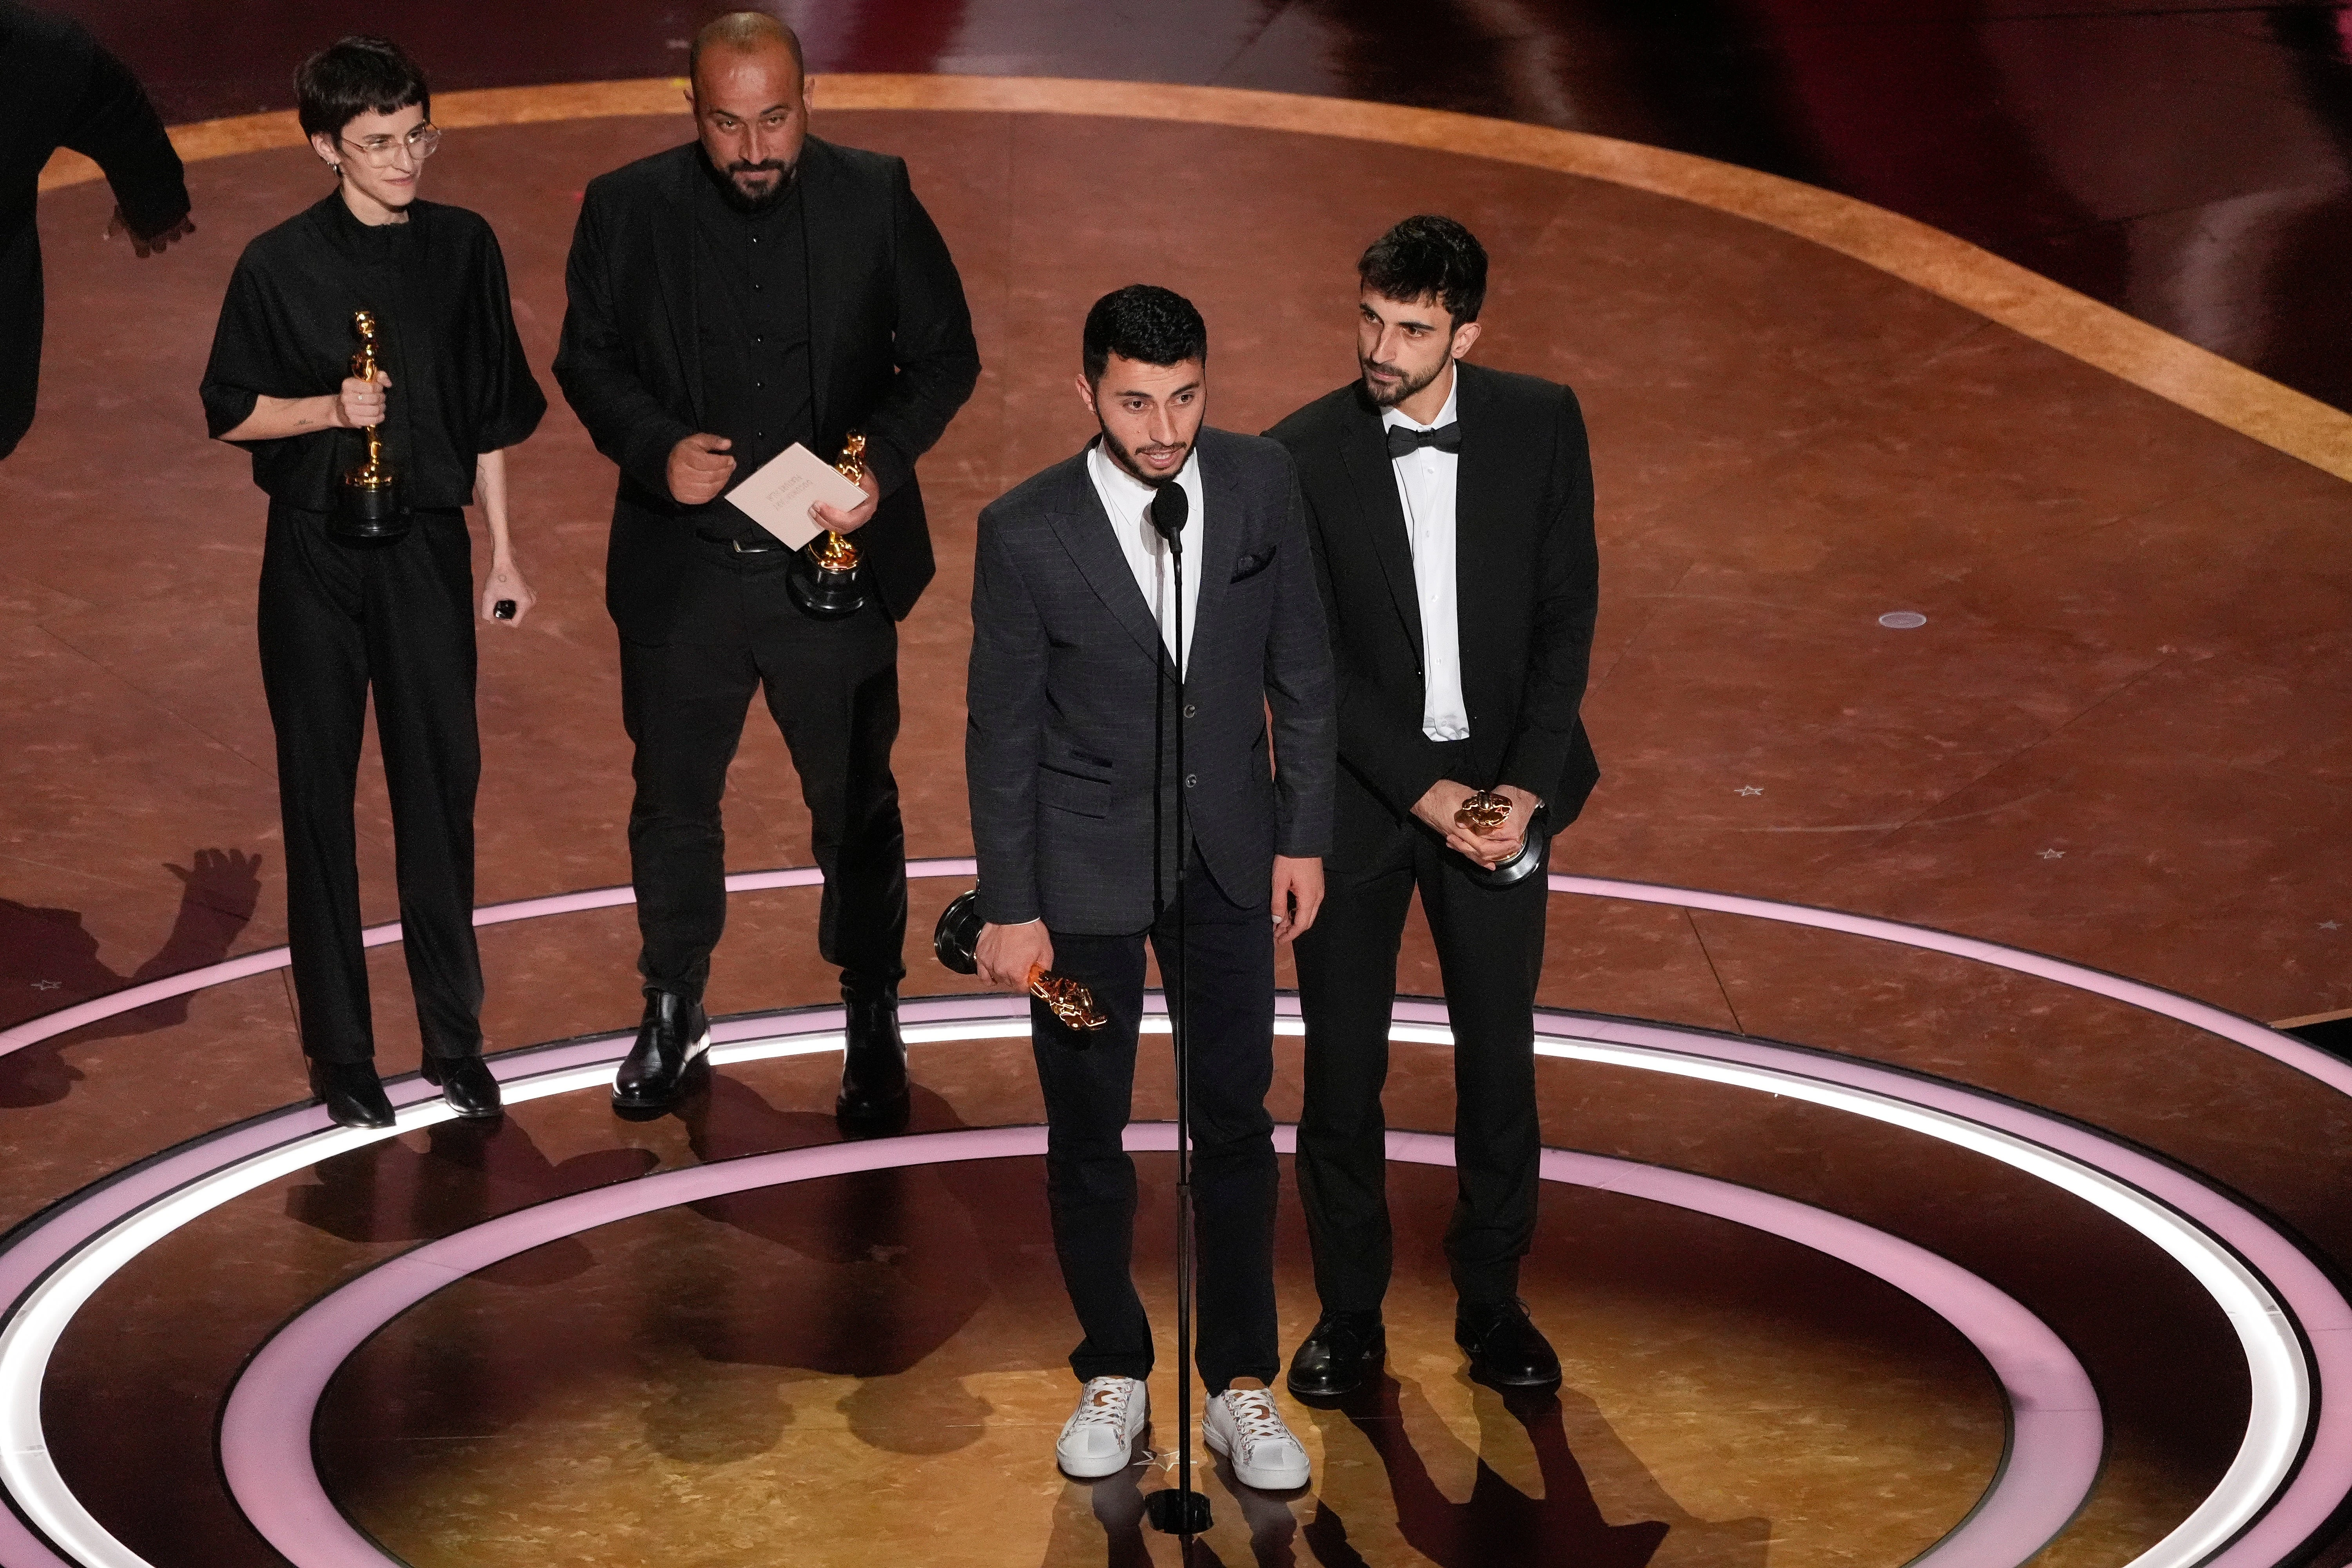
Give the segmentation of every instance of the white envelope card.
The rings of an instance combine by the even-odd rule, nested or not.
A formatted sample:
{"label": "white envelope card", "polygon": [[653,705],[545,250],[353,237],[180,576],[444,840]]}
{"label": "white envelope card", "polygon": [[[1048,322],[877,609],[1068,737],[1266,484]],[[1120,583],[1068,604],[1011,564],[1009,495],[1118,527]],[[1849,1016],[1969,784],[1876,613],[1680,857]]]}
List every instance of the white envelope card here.
{"label": "white envelope card", "polygon": [[814,503],[824,501],[842,510],[853,510],[866,500],[864,489],[797,441],[729,492],[724,498],[789,547],[801,549],[824,530],[809,510]]}

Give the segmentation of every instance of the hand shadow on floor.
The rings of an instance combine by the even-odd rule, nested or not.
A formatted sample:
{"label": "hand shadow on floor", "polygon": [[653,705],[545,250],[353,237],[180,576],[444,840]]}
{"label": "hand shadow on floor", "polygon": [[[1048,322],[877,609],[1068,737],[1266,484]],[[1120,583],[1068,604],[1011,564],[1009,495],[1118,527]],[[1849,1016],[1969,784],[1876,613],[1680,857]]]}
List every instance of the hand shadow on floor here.
{"label": "hand shadow on floor", "polygon": [[[260,857],[235,849],[206,848],[194,851],[189,867],[165,866],[183,885],[177,918],[161,950],[127,976],[117,973],[98,959],[99,940],[82,927],[80,912],[0,900],[0,1028],[132,985],[221,962],[250,921],[258,901]],[[191,996],[184,994],[98,1021],[0,1058],[0,1108],[30,1108],[61,1101],[83,1075],[63,1058],[67,1046],[147,1033],[184,1022]]]}
{"label": "hand shadow on floor", "polygon": [[[384,1138],[312,1166],[313,1183],[288,1190],[284,1208],[289,1218],[349,1242],[379,1243],[432,1240],[518,1208],[644,1175],[657,1156],[642,1149],[599,1149],[551,1163],[519,1123],[503,1117],[495,1121],[451,1120],[428,1127],[421,1152],[404,1138]],[[528,1289],[575,1278],[593,1265],[593,1256],[581,1240],[565,1237],[488,1266],[472,1277]]]}
{"label": "hand shadow on floor", "polygon": [[[1308,1415],[1323,1436],[1326,1471],[1350,1450],[1369,1447],[1386,1474],[1396,1533],[1417,1552],[1445,1568],[1479,1568],[1500,1563],[1536,1568],[1762,1568],[1771,1524],[1762,1518],[1706,1522],[1677,1506],[1606,1423],[1591,1401],[1576,1393],[1504,1395],[1468,1383],[1482,1433],[1478,1455],[1470,1456],[1431,1413],[1417,1386],[1387,1374],[1338,1405],[1309,1408]],[[1328,1499],[1319,1498],[1301,1536],[1324,1568],[1368,1563]],[[1452,1445],[1455,1461],[1475,1459],[1469,1499],[1457,1504],[1441,1490],[1407,1426],[1424,1440]],[[1542,1480],[1540,1499],[1509,1483],[1487,1460],[1506,1444],[1531,1446]],[[1601,1477],[1615,1511],[1652,1514],[1642,1521],[1612,1526],[1603,1516],[1590,1479]]]}

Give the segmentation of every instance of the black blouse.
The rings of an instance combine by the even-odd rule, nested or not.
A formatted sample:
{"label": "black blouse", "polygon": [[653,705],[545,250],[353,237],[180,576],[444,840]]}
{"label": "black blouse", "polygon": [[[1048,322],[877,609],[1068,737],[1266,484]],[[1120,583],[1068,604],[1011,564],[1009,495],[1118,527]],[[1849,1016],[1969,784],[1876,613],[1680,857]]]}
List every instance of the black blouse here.
{"label": "black blouse", "polygon": [[[245,251],[229,283],[201,391],[210,432],[216,438],[250,417],[259,395],[289,399],[333,394],[346,376],[360,344],[352,317],[362,309],[375,315],[379,362],[390,377],[383,443],[407,507],[456,509],[471,503],[478,455],[518,444],[533,433],[546,402],[526,362],[516,329],[500,248],[488,222],[470,210],[418,200],[410,205],[405,224],[362,225],[336,193],[314,205],[256,238]],[[252,454],[256,484],[275,500],[310,511],[332,510],[341,475],[363,460],[366,438],[359,430],[331,428],[282,438],[237,442]]]}

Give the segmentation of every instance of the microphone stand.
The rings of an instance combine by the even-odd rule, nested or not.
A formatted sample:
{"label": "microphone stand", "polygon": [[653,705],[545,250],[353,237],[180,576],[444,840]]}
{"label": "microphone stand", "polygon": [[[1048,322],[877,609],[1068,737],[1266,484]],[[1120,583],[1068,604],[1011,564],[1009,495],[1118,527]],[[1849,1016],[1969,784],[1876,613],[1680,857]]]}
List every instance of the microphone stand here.
{"label": "microphone stand", "polygon": [[1176,994],[1171,1004],[1177,1095],[1177,1300],[1180,1441],[1178,1486],[1153,1493],[1146,1504],[1154,1529],[1181,1538],[1181,1561],[1190,1567],[1193,1539],[1212,1526],[1209,1498],[1192,1489],[1192,1430],[1190,1418],[1192,1315],[1195,1257],[1190,1149],[1190,976],[1184,861],[1188,847],[1184,736],[1187,669],[1181,534],[1191,502],[1173,479],[1160,488],[1150,505],[1150,521],[1168,544],[1174,565],[1174,632],[1177,708],[1175,750],[1177,872],[1174,902],[1176,920]]}

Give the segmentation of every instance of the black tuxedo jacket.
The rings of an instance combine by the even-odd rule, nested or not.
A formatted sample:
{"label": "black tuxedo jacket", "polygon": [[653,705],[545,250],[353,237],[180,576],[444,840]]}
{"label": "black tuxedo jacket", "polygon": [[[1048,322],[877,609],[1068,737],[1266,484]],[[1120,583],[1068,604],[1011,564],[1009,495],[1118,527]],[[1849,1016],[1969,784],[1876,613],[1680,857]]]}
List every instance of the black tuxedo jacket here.
{"label": "black tuxedo jacket", "polygon": [[[883,500],[856,539],[882,601],[894,617],[904,618],[933,575],[934,563],[915,467],[971,392],[981,368],[961,280],[941,236],[912,193],[903,159],[806,139],[797,169],[809,226],[808,267],[818,455],[831,458],[852,428],[867,433],[866,457]],[[621,468],[608,560],[607,605],[625,638],[649,644],[667,641],[693,524],[667,489],[668,452],[705,423],[693,250],[692,182],[707,179],[697,143],[687,143],[602,175],[587,187],[566,267],[568,306],[553,374],[599,449]]]}
{"label": "black tuxedo jacket", "polygon": [[1580,716],[1598,605],[1598,562],[1592,519],[1593,490],[1586,432],[1573,393],[1549,381],[1460,363],[1457,407],[1462,434],[1456,502],[1458,634],[1470,731],[1467,768],[1423,735],[1423,644],[1407,526],[1378,410],[1356,383],[1315,400],[1268,432],[1291,451],[1298,466],[1334,652],[1340,761],[1401,816],[1442,777],[1483,789],[1507,783],[1542,797],[1555,828],[1576,817],[1600,773]]}
{"label": "black tuxedo jacket", "polygon": [[[1172,889],[1175,866],[1174,667],[1079,452],[992,501],[979,516],[968,698],[967,772],[982,914],[993,924],[1044,920],[1052,931],[1120,936],[1146,930],[1155,919],[1154,885]],[[1204,502],[1199,559],[1184,562],[1200,584],[1184,693],[1184,802],[1193,840],[1217,885],[1234,904],[1252,908],[1268,900],[1274,855],[1319,858],[1329,847],[1333,776],[1329,656],[1293,463],[1276,444],[1203,426],[1196,446]]]}

